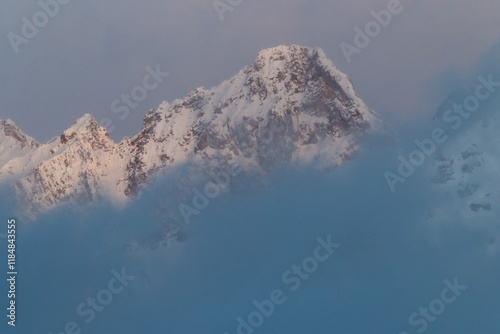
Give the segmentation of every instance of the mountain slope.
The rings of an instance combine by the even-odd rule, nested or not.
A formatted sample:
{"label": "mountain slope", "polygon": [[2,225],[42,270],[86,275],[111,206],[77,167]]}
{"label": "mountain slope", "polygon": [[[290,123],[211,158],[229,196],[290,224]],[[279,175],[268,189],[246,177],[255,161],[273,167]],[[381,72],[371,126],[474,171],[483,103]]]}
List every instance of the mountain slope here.
{"label": "mountain slope", "polygon": [[34,152],[41,145],[30,137],[26,135],[10,120],[0,120],[0,177],[5,177],[8,175],[12,175],[16,173],[16,171],[7,169],[2,173],[3,168],[6,164],[8,162],[19,157],[22,157]]}
{"label": "mountain slope", "polygon": [[[14,149],[0,156],[0,180],[17,179],[16,189],[24,200],[24,205],[33,216],[66,201],[92,202],[100,198],[123,200],[134,195],[158,173],[188,162],[201,169],[238,164],[244,172],[264,174],[284,165],[296,166],[304,164],[312,164],[322,170],[338,166],[353,158],[358,150],[362,134],[384,132],[384,123],[357,96],[349,79],[335,67],[320,49],[313,49],[292,45],[262,50],[252,66],[246,67],[232,78],[211,89],[198,88],[186,97],[169,103],[165,102],[145,116],[143,127],[140,133],[117,144],[110,139],[106,129],[100,127],[92,116],[86,114],[60,136],[44,144],[39,144],[29,139],[8,139],[27,149]],[[2,148],[8,143],[2,138]]]}
{"label": "mountain slope", "polygon": [[326,168],[340,165],[356,153],[358,146],[358,132],[382,130],[382,122],[356,95],[348,78],[334,67],[321,50],[292,46],[273,48],[260,52],[253,66],[245,68],[231,79],[209,90],[200,87],[184,99],[162,104],[159,108],[146,116],[143,129],[132,141],[135,168],[128,175],[129,185],[126,192],[134,192],[151,171],[183,161],[192,156],[197,160],[238,163],[244,170],[259,170],[265,172],[289,162],[306,163],[316,161],[318,168]]}

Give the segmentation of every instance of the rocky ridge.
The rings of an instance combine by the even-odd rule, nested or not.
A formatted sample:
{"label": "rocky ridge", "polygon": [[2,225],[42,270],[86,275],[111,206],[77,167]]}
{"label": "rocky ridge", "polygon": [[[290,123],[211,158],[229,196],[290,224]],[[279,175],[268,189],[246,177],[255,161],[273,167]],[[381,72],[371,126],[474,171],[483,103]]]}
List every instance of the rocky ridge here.
{"label": "rocky ridge", "polygon": [[247,66],[230,79],[211,89],[198,88],[183,99],[163,103],[145,116],[142,130],[136,136],[124,138],[120,143],[115,143],[91,115],[84,115],[58,137],[41,144],[21,132],[12,121],[0,121],[0,182],[13,181],[28,213],[33,217],[64,202],[75,201],[86,203],[105,198],[114,201],[123,201],[135,195],[160,172],[188,163],[209,168],[238,164],[244,172],[265,174],[282,166],[311,164],[322,170],[336,167],[353,158],[360,149],[360,140],[364,133],[385,133],[385,123],[357,97],[349,78],[339,71],[321,50],[293,45],[277,47],[261,51],[252,66]]}

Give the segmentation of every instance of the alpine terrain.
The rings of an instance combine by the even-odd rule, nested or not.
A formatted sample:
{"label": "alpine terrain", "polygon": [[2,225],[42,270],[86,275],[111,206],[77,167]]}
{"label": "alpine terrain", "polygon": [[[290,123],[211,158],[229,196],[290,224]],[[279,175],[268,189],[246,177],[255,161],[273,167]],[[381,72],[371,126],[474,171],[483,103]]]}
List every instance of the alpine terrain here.
{"label": "alpine terrain", "polygon": [[136,136],[124,138],[119,144],[110,139],[108,132],[89,114],[84,115],[60,135],[45,143],[40,143],[26,135],[10,120],[0,120],[0,183],[14,187],[28,216],[33,217],[65,202],[89,203],[102,199],[121,202],[137,194],[150,180],[164,172],[187,163],[205,169],[221,168],[237,164],[244,173],[263,175],[281,166],[311,165],[320,170],[330,169],[349,161],[359,152],[362,135],[385,133],[385,124],[356,94],[348,77],[337,69],[321,50],[292,45],[277,47],[261,51],[252,66],[247,66],[232,78],[211,89],[198,88],[183,99],[163,103],[156,109],[145,115],[142,129]]}

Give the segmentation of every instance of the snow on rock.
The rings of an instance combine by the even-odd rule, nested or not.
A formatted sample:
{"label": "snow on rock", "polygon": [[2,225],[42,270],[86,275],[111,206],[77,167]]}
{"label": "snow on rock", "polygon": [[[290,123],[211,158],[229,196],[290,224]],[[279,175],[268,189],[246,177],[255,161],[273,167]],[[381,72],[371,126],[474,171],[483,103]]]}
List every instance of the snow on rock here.
{"label": "snow on rock", "polygon": [[44,144],[38,144],[16,129],[17,136],[0,137],[0,161],[3,167],[0,171],[0,182],[8,177],[17,177],[16,189],[25,201],[25,206],[33,216],[66,201],[91,202],[101,198],[123,201],[139,192],[142,187],[161,171],[189,162],[204,168],[237,164],[246,172],[263,174],[285,165],[311,164],[322,170],[340,165],[353,158],[358,151],[361,135],[365,133],[379,133],[384,131],[384,122],[364,104],[356,94],[348,77],[339,71],[321,50],[292,45],[262,50],[252,66],[247,66],[232,78],[211,89],[199,88],[189,94],[186,98],[164,103],[146,115],[140,133],[117,144],[111,140],[105,128],[99,126],[91,115],[85,114],[60,136]]}
{"label": "snow on rock", "polygon": [[8,119],[9,120],[0,120],[0,178],[8,171],[3,171],[3,167],[10,161],[15,158],[24,156],[36,150],[40,145],[32,138],[24,134],[14,123],[14,122]]}

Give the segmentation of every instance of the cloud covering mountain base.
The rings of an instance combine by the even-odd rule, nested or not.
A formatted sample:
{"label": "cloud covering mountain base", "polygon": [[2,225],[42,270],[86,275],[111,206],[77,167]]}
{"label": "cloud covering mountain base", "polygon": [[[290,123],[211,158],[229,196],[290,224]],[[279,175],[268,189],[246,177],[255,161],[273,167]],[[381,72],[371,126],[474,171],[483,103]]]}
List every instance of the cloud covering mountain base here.
{"label": "cloud covering mountain base", "polygon": [[[500,269],[496,252],[490,249],[497,247],[498,221],[493,219],[477,225],[469,221],[455,221],[440,225],[426,222],[425,217],[433,207],[433,188],[425,172],[418,172],[396,193],[390,192],[382,176],[386,165],[374,161],[392,161],[395,153],[393,149],[363,155],[361,159],[338,168],[329,176],[315,174],[309,171],[283,173],[274,176],[264,190],[237,191],[232,196],[215,199],[189,225],[179,226],[182,237],[141,249],[129,247],[167,223],[153,214],[159,207],[154,199],[159,188],[153,188],[129,207],[119,210],[103,207],[85,210],[64,207],[40,218],[35,224],[20,224],[18,234],[19,278],[19,303],[18,329],[24,333],[61,333],[69,321],[76,323],[83,333],[238,333],[238,318],[246,319],[257,308],[252,302],[268,300],[273,290],[281,290],[285,299],[258,328],[251,328],[257,333],[412,333],[424,328],[424,317],[418,314],[419,326],[410,325],[408,317],[440,296],[445,280],[455,280],[468,288],[433,321],[425,320],[427,333],[494,333],[500,330],[497,279]],[[283,274],[312,255],[318,244],[317,238],[325,240],[329,237],[341,246],[304,279],[300,279],[300,287],[283,279]],[[105,291],[114,275],[111,271],[122,272],[135,278],[105,306],[92,317],[87,298],[107,301]],[[301,276],[289,273],[288,278]]]}

